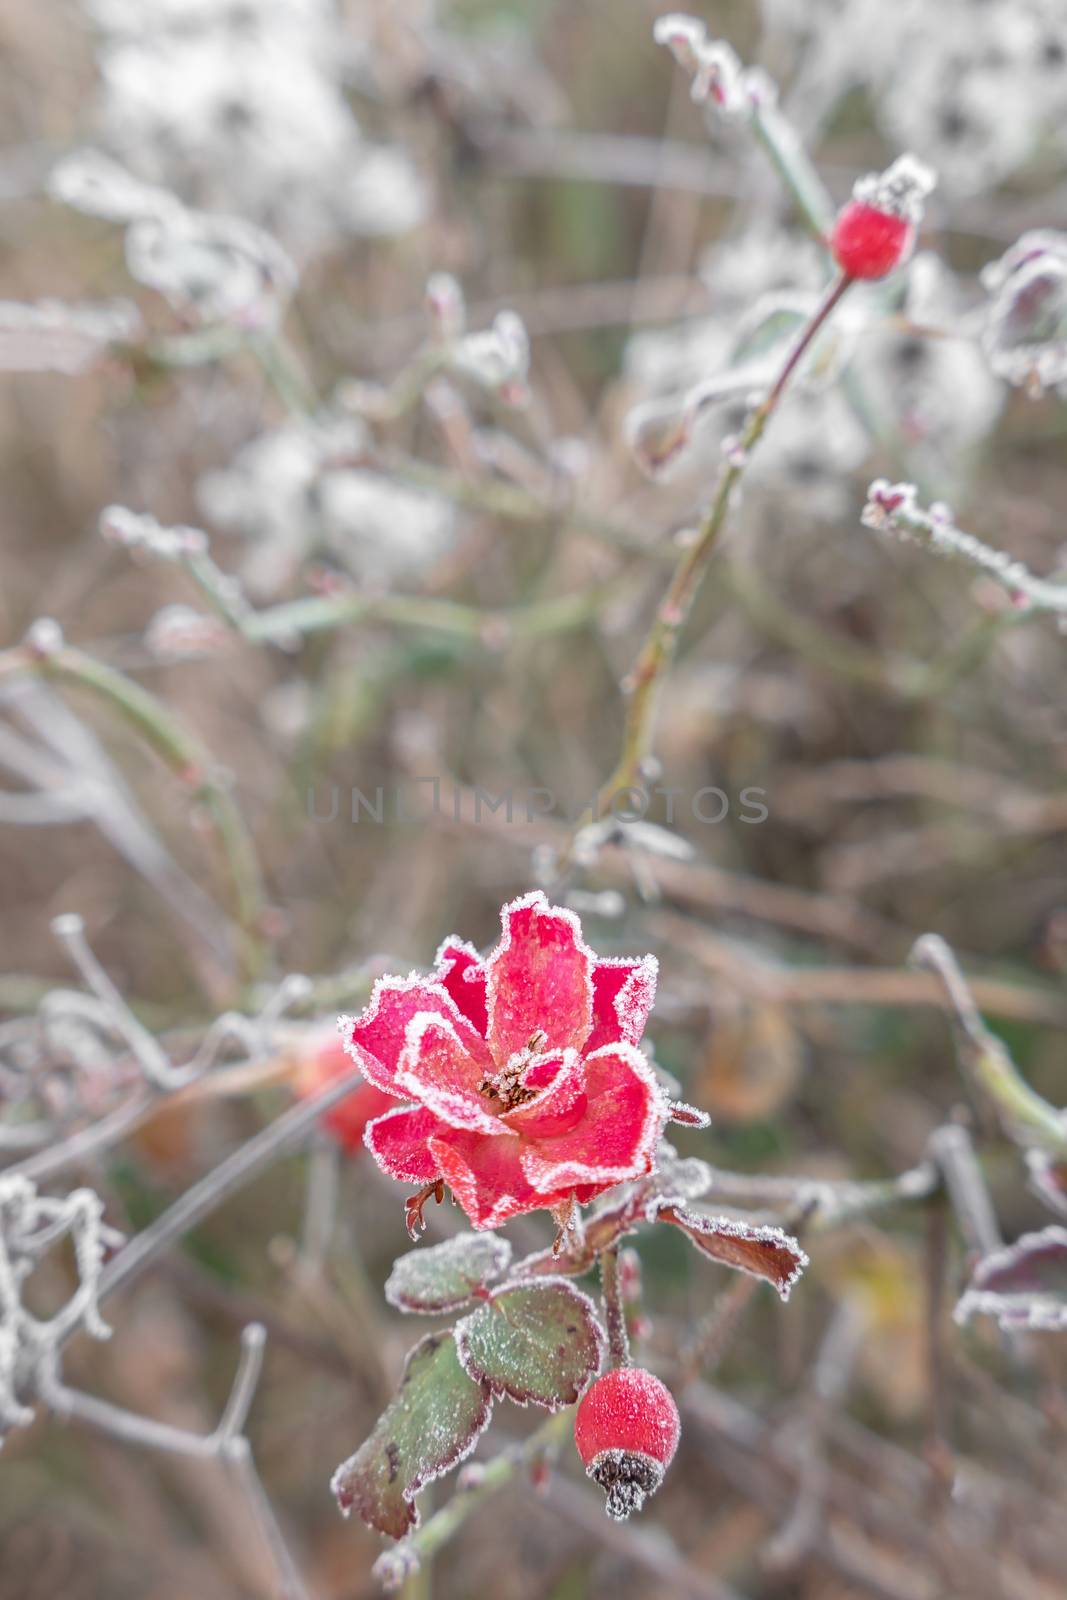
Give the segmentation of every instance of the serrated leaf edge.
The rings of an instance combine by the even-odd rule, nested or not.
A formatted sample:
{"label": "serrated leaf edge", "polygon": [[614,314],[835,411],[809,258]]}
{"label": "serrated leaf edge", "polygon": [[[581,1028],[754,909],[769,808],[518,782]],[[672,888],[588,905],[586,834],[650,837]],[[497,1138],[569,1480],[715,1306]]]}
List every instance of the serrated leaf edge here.
{"label": "serrated leaf edge", "polygon": [[[784,1303],[788,1301],[791,1291],[809,1263],[809,1258],[797,1239],[777,1226],[769,1224],[752,1224],[725,1215],[705,1216],[675,1202],[668,1200],[656,1207],[656,1216],[686,1231],[690,1227],[695,1232],[709,1237],[718,1233],[756,1243],[771,1243],[781,1245],[795,1258],[792,1272],[780,1285],[761,1273],[755,1272],[741,1263],[727,1262],[721,1263],[732,1270],[742,1272],[774,1287]],[[674,1211],[675,1217],[666,1216],[667,1211]]]}
{"label": "serrated leaf edge", "polygon": [[[482,1392],[482,1406],[471,1432],[446,1459],[424,1472],[419,1472],[401,1493],[407,1516],[405,1533],[396,1537],[385,1532],[382,1536],[402,1538],[420,1526],[421,1515],[415,1499],[423,1488],[450,1472],[470,1455],[488,1426],[493,1413],[493,1396],[491,1387],[486,1381],[473,1378],[460,1358],[461,1369]],[[344,1517],[349,1518],[351,1510],[341,1504],[340,1481],[373,1434],[374,1429],[352,1455],[339,1464],[330,1478],[330,1488]],[[453,1329],[450,1333],[430,1332],[423,1336],[407,1354],[397,1388],[382,1414],[389,1409],[403,1385],[404,1379],[414,1358],[428,1342],[456,1336]],[[384,1531],[361,1515],[361,1520],[378,1532]],[[458,1359],[460,1351],[456,1341]]]}

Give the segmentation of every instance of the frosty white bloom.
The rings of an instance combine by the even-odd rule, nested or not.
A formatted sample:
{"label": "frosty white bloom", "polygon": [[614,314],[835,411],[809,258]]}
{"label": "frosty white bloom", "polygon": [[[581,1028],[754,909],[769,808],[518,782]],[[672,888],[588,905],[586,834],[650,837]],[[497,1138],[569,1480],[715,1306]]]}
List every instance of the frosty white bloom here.
{"label": "frosty white bloom", "polygon": [[270,227],[303,255],[342,231],[379,236],[409,231],[424,217],[427,199],[414,167],[404,152],[386,145],[365,145],[345,94],[349,39],[333,0],[144,0],[89,0],[101,35],[98,47],[101,128],[106,142],[143,177],[195,196],[201,206],[246,215]]}
{"label": "frosty white bloom", "polygon": [[142,217],[130,224],[126,237],[126,262],[132,277],[163,294],[176,310],[194,312],[202,322],[233,321],[251,329],[272,325],[294,289],[298,274],[290,257],[268,233],[239,218],[182,210]]}
{"label": "frosty white bloom", "polygon": [[991,296],[983,336],[983,346],[993,370],[1010,383],[1038,393],[1047,388],[1067,383],[1067,235],[1053,230],[1034,230],[1023,235],[999,261],[984,268],[981,281]]}
{"label": "frosty white bloom", "polygon": [[352,170],[341,199],[341,214],[352,232],[366,237],[393,236],[410,232],[423,220],[427,211],[427,195],[425,187],[409,157],[397,147],[364,145],[352,155]]}
{"label": "frosty white bloom", "polygon": [[137,307],[128,301],[75,305],[45,299],[32,304],[0,301],[0,371],[50,371],[71,375],[85,371],[114,345],[131,341],[141,335],[142,323]]}
{"label": "frosty white bloom", "polygon": [[316,422],[295,422],[253,440],[240,451],[228,468],[204,475],[196,489],[204,514],[218,525],[243,533],[255,542],[243,569],[244,580],[256,594],[272,595],[289,580],[303,560],[315,550],[331,554],[361,583],[385,584],[437,557],[451,542],[455,513],[444,502],[399,486],[354,464],[366,440],[362,426],[354,419],[325,417]]}

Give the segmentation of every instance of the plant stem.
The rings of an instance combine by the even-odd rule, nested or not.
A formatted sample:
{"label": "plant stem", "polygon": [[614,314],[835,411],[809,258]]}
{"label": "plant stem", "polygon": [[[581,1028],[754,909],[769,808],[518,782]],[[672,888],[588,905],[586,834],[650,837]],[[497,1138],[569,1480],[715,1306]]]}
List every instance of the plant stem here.
{"label": "plant stem", "polygon": [[598,814],[604,814],[618,792],[634,787],[641,777],[643,765],[650,754],[660,693],[674,656],[680,633],[689,615],[709,559],[717,543],[750,454],[758,444],[789,383],[810,346],[853,281],[843,275],[833,282],[793,345],[767,395],[751,413],[734,448],[723,462],[713,494],[696,536],[679,561],[630,678],[630,698],[619,761],[598,799]]}
{"label": "plant stem", "polygon": [[630,1365],[631,1361],[625,1311],[622,1300],[618,1258],[618,1245],[614,1244],[600,1252],[599,1263],[609,1345],[609,1356],[612,1368],[622,1368]]}
{"label": "plant stem", "polygon": [[553,1414],[519,1445],[503,1452],[485,1465],[476,1485],[458,1492],[405,1541],[403,1550],[417,1559],[429,1559],[449,1542],[471,1513],[482,1503],[507,1485],[519,1470],[535,1461],[542,1454],[555,1452],[571,1428],[574,1408],[569,1407]]}
{"label": "plant stem", "polygon": [[1037,1094],[1022,1078],[1003,1042],[985,1026],[951,948],[941,937],[927,933],[914,945],[912,961],[933,971],[941,981],[955,1013],[958,1052],[961,1064],[990,1101],[1007,1136],[1023,1148],[1036,1148],[1061,1155],[1067,1152],[1067,1116]]}

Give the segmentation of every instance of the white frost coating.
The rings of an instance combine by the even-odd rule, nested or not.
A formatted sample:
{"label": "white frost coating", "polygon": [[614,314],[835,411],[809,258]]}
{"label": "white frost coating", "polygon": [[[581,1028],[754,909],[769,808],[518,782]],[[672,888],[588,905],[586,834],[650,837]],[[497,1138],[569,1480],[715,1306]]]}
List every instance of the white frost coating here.
{"label": "white frost coating", "polygon": [[484,1286],[498,1278],[510,1264],[512,1252],[509,1242],[500,1236],[469,1232],[457,1235],[440,1244],[410,1251],[395,1261],[384,1290],[386,1299],[400,1311],[436,1314],[455,1309],[469,1301],[475,1288]]}
{"label": "white frost coating", "polygon": [[450,1021],[432,1012],[418,1012],[408,1023],[405,1032],[405,1043],[399,1058],[394,1081],[452,1127],[477,1131],[490,1136],[511,1136],[512,1131],[499,1117],[484,1109],[484,1103],[475,1090],[467,1092],[438,1084],[430,1074],[432,1069],[423,1069],[422,1052],[428,1035],[436,1033],[449,1040],[470,1062],[472,1079],[478,1076],[478,1065],[466,1050],[460,1035]]}
{"label": "white frost coating", "polygon": [[642,957],[601,957],[595,959],[595,967],[633,967],[631,973],[614,998],[613,1006],[619,1026],[621,1040],[634,1046],[640,1042],[649,1015],[654,1006],[658,979],[658,960],[653,954],[647,954]]}
{"label": "white frost coating", "polygon": [[[579,1397],[600,1372],[607,1347],[607,1339],[598,1317],[596,1304],[590,1296],[563,1276],[546,1274],[542,1276],[509,1279],[493,1288],[490,1302],[511,1291],[541,1287],[563,1289],[575,1307],[584,1317],[587,1328],[593,1335],[597,1351],[597,1365],[589,1373],[579,1392]],[[468,1346],[470,1325],[485,1308],[481,1307],[459,1321],[453,1329],[458,1359],[465,1373],[475,1382],[488,1382],[495,1398],[507,1397],[512,1403],[525,1407],[532,1402],[552,1413],[576,1402],[568,1400],[553,1401],[515,1392],[504,1383],[498,1383],[473,1366]]]}
{"label": "white frost coating", "polygon": [[164,526],[151,514],[137,512],[116,504],[105,507],[98,519],[99,533],[108,541],[129,549],[141,549],[164,559],[176,560],[203,553],[208,549],[207,535],[201,530],[186,525]]}
{"label": "white frost coating", "polygon": [[453,345],[449,358],[449,364],[453,370],[470,378],[487,388],[499,392],[507,399],[520,400],[525,396],[529,365],[529,340],[524,324],[515,312],[505,310],[498,313],[489,329],[466,335]]}
{"label": "white frost coating", "polygon": [[490,1033],[498,989],[497,975],[499,967],[512,945],[511,920],[514,915],[526,909],[534,909],[537,914],[561,920],[572,929],[576,951],[585,959],[586,967],[584,980],[587,1021],[582,1043],[592,1029],[593,1015],[593,995],[592,972],[597,960],[595,953],[584,941],[580,920],[576,914],[567,908],[550,905],[544,892],[538,889],[505,904],[501,911],[502,936],[484,964]]}
{"label": "white frost coating", "polygon": [[685,1201],[699,1199],[711,1189],[714,1180],[713,1171],[707,1163],[695,1157],[681,1157],[667,1141],[661,1140],[657,1152],[657,1165],[653,1211],[660,1205],[674,1199]]}
{"label": "white frost coating", "polygon": [[[974,1314],[993,1316],[1001,1326],[1032,1331],[1059,1331],[1067,1329],[1067,1229],[1057,1224],[1039,1231],[1023,1235],[1012,1245],[986,1256],[976,1267],[969,1287],[956,1306],[954,1316],[957,1323],[966,1324]],[[1042,1285],[1040,1255],[1054,1256],[1062,1281],[1047,1288]],[[997,1288],[997,1280],[1006,1280]]]}
{"label": "white frost coating", "polygon": [[48,180],[48,193],[55,199],[82,213],[121,223],[128,223],[145,216],[161,216],[182,211],[181,202],[168,189],[140,181],[118,162],[98,151],[88,148],[73,152],[64,158],[53,168]]}
{"label": "white frost coating", "polygon": [[458,951],[470,957],[477,966],[468,967],[463,975],[466,979],[476,981],[484,976],[480,953],[472,943],[457,936],[450,936],[442,941],[437,950],[434,960],[434,975],[441,981],[449,975],[457,963],[447,955],[448,950]]}
{"label": "white frost coating", "polygon": [[587,1067],[601,1059],[612,1058],[623,1062],[648,1091],[643,1121],[634,1145],[634,1154],[629,1162],[613,1167],[601,1165],[593,1167],[572,1159],[554,1162],[539,1154],[534,1143],[521,1154],[523,1168],[532,1184],[543,1191],[585,1184],[603,1185],[643,1176],[646,1170],[646,1158],[654,1159],[655,1145],[667,1119],[668,1101],[651,1067],[638,1049],[623,1042],[604,1045],[584,1058]]}
{"label": "white frost coating", "polygon": [[711,1124],[711,1118],[709,1113],[680,1100],[672,1100],[669,1108],[670,1112],[669,1121],[706,1130]]}
{"label": "white frost coating", "polygon": [[921,222],[925,200],[937,185],[936,173],[912,154],[908,153],[901,156],[880,174],[871,173],[857,180],[853,188],[853,199],[888,215],[900,218],[914,225]]}

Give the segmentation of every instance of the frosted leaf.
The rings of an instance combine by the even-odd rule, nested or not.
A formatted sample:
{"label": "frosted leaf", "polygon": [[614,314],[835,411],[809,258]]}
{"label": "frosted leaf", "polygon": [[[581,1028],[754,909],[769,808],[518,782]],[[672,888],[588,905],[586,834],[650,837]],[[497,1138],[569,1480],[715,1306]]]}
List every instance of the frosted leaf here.
{"label": "frosted leaf", "polygon": [[599,1371],[606,1340],[589,1297],[560,1278],[543,1278],[535,1283],[509,1283],[491,1293],[488,1302],[456,1325],[455,1336],[460,1363],[471,1378],[488,1384],[494,1396],[507,1396],[520,1404],[533,1403],[551,1410],[577,1402],[591,1377]]}
{"label": "frosted leaf", "polygon": [[399,1388],[368,1439],[355,1454],[337,1468],[330,1485],[345,1516],[354,1509],[368,1525],[398,1540],[420,1523],[415,1498],[419,1490],[454,1467],[470,1453],[491,1418],[492,1401],[488,1384],[471,1379],[460,1366],[452,1333],[428,1334],[408,1355]]}
{"label": "frosted leaf", "polygon": [[1067,1228],[1055,1225],[1020,1237],[1014,1245],[985,1257],[974,1270],[969,1287],[956,1306],[955,1319],[963,1325],[975,1314],[993,1316],[1002,1327],[1042,1331],[1067,1331]]}
{"label": "frosted leaf", "polygon": [[1025,234],[1001,259],[984,270],[981,280],[992,296],[983,333],[983,347],[994,371],[1011,384],[1041,391],[1067,381],[1067,235],[1044,229]]}
{"label": "frosted leaf", "polygon": [[711,1215],[667,1203],[657,1208],[656,1217],[682,1229],[701,1252],[714,1260],[771,1283],[785,1302],[793,1286],[808,1263],[808,1258],[796,1239],[775,1226],[750,1224],[735,1218]]}
{"label": "frosted leaf", "polygon": [[457,1235],[441,1244],[410,1251],[396,1261],[385,1286],[386,1299],[400,1311],[436,1314],[452,1311],[467,1303],[477,1290],[492,1282],[505,1271],[511,1261],[511,1246],[500,1235],[468,1232]]}
{"label": "frosted leaf", "polygon": [[[698,104],[710,103],[723,113],[731,115],[751,108],[748,79],[735,52],[725,41],[708,39],[703,22],[685,14],[668,14],[657,19],[653,31],[654,41],[667,47],[681,67],[691,78],[691,98]],[[762,74],[759,83],[767,93]]]}
{"label": "frosted leaf", "polygon": [[143,332],[139,310],[129,301],[96,304],[68,304],[55,300],[43,300],[30,304],[0,300],[0,371],[50,371],[74,376],[91,368],[114,344],[131,342]]}

